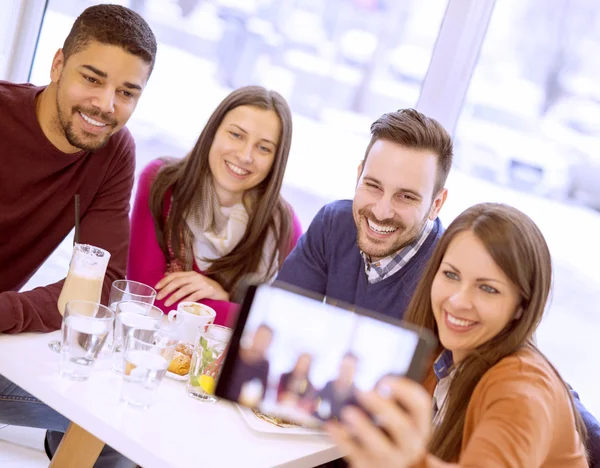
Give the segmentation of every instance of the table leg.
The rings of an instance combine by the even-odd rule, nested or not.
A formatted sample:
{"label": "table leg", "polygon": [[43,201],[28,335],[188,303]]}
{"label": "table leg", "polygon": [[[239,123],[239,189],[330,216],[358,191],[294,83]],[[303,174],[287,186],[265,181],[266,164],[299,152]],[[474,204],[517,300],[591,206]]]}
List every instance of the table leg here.
{"label": "table leg", "polygon": [[92,468],[104,446],[104,442],[94,436],[76,424],[71,422],[59,446],[50,463],[49,468]]}

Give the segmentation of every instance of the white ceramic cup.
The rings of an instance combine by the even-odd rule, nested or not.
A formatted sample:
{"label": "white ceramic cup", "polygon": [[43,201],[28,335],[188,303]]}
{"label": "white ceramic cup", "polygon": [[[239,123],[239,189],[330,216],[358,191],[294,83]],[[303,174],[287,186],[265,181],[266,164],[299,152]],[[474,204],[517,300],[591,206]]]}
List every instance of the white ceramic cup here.
{"label": "white ceramic cup", "polygon": [[171,311],[176,317],[177,321],[181,320],[181,324],[177,329],[178,339],[183,342],[193,344],[201,326],[205,332],[208,328],[208,326],[214,322],[216,315],[215,310],[210,307],[200,303],[194,302],[180,302],[176,311]]}

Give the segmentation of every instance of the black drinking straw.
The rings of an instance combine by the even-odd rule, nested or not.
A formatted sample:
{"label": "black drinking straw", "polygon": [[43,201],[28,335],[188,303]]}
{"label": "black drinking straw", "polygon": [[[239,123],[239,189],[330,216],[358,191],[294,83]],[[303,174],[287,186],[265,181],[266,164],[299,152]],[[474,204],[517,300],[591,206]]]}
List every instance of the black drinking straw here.
{"label": "black drinking straw", "polygon": [[80,205],[79,194],[75,194],[74,198],[75,212],[75,227],[74,240],[74,244],[78,244],[79,242],[79,233],[80,211]]}

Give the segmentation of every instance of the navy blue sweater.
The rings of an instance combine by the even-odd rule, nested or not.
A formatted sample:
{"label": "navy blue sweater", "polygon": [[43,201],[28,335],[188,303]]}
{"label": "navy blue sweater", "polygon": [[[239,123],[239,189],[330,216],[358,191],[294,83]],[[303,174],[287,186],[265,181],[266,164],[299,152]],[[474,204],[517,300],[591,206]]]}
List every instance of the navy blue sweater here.
{"label": "navy blue sweater", "polygon": [[[413,258],[398,272],[375,284],[368,284],[364,261],[357,245],[357,230],[352,214],[352,200],[340,200],[328,204],[317,213],[308,230],[299,240],[295,248],[285,261],[277,279],[312,292],[318,295],[338,300],[397,318],[402,318],[425,266],[443,232],[441,222],[437,219],[431,233]],[[591,467],[600,468],[600,424],[585,408],[579,400],[577,393],[573,392],[576,405],[582,416],[588,431],[588,448],[590,455]]]}
{"label": "navy blue sweater", "polygon": [[331,299],[335,299],[397,318],[402,318],[416,287],[418,281],[435,245],[444,231],[438,218],[431,232],[419,250],[401,270],[379,282],[372,284],[368,283],[365,271],[365,264],[357,244],[357,230],[352,214],[352,200],[340,200],[329,204],[322,208],[315,217],[306,233],[300,238],[296,247],[286,259],[277,279]]}

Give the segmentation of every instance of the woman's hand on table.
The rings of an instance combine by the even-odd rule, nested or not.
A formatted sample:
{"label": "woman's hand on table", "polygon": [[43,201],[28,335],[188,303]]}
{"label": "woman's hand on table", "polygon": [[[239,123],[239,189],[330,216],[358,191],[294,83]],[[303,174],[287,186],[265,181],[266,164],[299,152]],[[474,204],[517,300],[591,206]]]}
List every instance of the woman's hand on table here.
{"label": "woman's hand on table", "polygon": [[[421,385],[410,380],[401,378],[391,378],[386,386],[378,392],[357,392],[357,399],[361,406],[378,421],[380,427],[375,425],[362,409],[351,406],[345,407],[341,413],[341,421],[327,423],[326,428],[332,438],[340,448],[349,464],[353,468],[411,467],[420,463],[425,459],[431,434],[432,408],[431,398]],[[386,429],[388,436],[380,428]]]}
{"label": "woman's hand on table", "polygon": [[155,288],[157,291],[157,299],[162,300],[166,298],[165,302],[165,306],[170,306],[179,301],[198,301],[202,299],[209,299],[227,301],[229,300],[229,295],[221,286],[218,282],[194,271],[182,272],[171,273],[167,275],[156,284]]}

